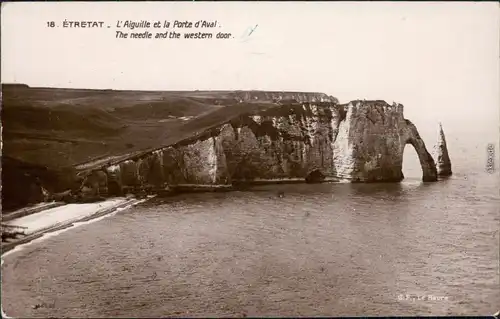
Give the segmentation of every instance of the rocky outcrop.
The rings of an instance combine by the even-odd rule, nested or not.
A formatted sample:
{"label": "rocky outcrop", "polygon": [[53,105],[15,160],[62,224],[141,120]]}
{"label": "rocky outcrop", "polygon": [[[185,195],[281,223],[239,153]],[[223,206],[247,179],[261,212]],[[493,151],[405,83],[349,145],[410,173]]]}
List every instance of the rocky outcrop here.
{"label": "rocky outcrop", "polygon": [[25,234],[23,230],[23,228],[16,226],[12,226],[7,224],[1,223],[0,225],[1,231],[0,229],[1,235],[1,241],[4,242],[8,241],[10,239],[15,239],[19,236],[21,236]]}
{"label": "rocky outcrop", "polygon": [[17,209],[26,206],[47,200],[48,196],[47,191],[43,185],[42,178],[49,179],[45,177],[52,175],[52,172],[45,167],[34,165],[6,156],[2,156],[2,210],[3,212]]}
{"label": "rocky outcrop", "polygon": [[442,127],[441,123],[439,123],[439,127],[438,140],[435,151],[437,174],[443,177],[452,175],[451,161],[449,157],[445,136]]}
{"label": "rocky outcrop", "polygon": [[[404,177],[402,171],[403,151],[408,144],[415,148],[421,164],[423,181],[437,181],[436,165],[413,123],[404,118],[402,104],[390,105],[383,101],[355,101],[341,105],[336,100],[326,96],[305,96],[308,102],[282,99],[264,110],[239,116],[188,139],[173,145],[145,153],[105,167],[88,175],[86,185],[90,185],[99,196],[102,192],[103,185],[107,185],[107,193],[115,195],[142,190],[161,190],[179,187],[228,187],[241,183],[280,182],[302,181],[309,182],[335,181],[364,182],[400,182]],[[253,97],[244,95],[241,99],[250,99]],[[275,101],[280,96],[271,96]]]}
{"label": "rocky outcrop", "polygon": [[423,173],[422,177],[423,181],[434,181],[438,178],[433,158],[429,153],[414,124],[403,117],[403,105],[399,104],[390,105],[383,101],[353,101],[346,106],[347,112],[346,119],[339,124],[339,133],[336,140],[334,152],[335,156],[334,161],[337,167],[337,175],[342,178],[356,182],[394,182],[401,181],[404,177],[402,171],[403,154],[405,147],[409,144],[414,147],[418,155]]}

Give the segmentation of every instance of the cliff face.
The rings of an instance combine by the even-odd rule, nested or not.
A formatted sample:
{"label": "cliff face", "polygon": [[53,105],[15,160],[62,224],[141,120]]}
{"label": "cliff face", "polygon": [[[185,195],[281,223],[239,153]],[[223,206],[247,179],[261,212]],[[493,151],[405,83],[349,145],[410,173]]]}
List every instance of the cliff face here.
{"label": "cliff face", "polygon": [[[281,102],[263,111],[242,115],[194,137],[168,147],[106,167],[104,175],[97,184],[102,184],[105,178],[112,193],[119,193],[125,188],[195,186],[222,187],[241,182],[280,181],[305,181],[310,182],[346,180],[352,182],[397,182],[403,179],[402,169],[403,151],[408,144],[415,148],[421,164],[424,181],[437,181],[436,165],[414,125],[403,117],[403,106],[399,104],[390,105],[383,101],[355,101],[341,106],[334,99],[326,96],[303,96],[308,102],[286,101],[281,96]],[[241,98],[252,99],[250,95]],[[280,99],[279,95],[270,98]]]}
{"label": "cliff face", "polygon": [[336,141],[334,151],[335,157],[334,161],[338,168],[338,176],[352,181],[365,182],[377,181],[381,182],[400,181],[404,178],[402,171],[403,152],[408,143],[416,149],[423,173],[422,181],[435,181],[437,177],[434,161],[429,153],[414,124],[403,117],[403,106],[399,104],[390,105],[383,101],[353,101],[347,105],[347,115],[345,120],[339,124],[339,134]]}

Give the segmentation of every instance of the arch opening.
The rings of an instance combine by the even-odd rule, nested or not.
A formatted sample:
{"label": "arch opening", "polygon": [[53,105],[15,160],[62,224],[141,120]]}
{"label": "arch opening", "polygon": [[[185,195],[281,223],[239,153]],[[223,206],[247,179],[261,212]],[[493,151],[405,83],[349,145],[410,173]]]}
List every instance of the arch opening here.
{"label": "arch opening", "polygon": [[[403,151],[402,158],[403,158],[402,165],[402,170],[401,174],[404,179],[406,175],[403,173],[405,167],[409,168],[410,172],[406,172],[411,176],[415,176],[418,171],[418,167],[420,167],[421,172],[420,176],[422,181],[427,182],[437,181],[437,173],[436,166],[434,160],[427,150],[424,143],[421,139],[409,139],[405,144]],[[411,164],[413,152],[415,152],[417,156],[419,164]],[[406,146],[410,144],[413,150],[405,152]]]}
{"label": "arch opening", "polygon": [[401,172],[402,170],[402,178],[406,180],[422,180],[423,176],[423,170],[419,159],[418,154],[415,148],[410,142],[405,144],[403,151],[402,166]]}
{"label": "arch opening", "polygon": [[306,183],[320,183],[324,181],[326,177],[319,169],[315,169],[308,174],[305,179]]}
{"label": "arch opening", "polygon": [[110,181],[108,181],[108,196],[122,196],[123,194],[122,188],[118,181],[112,180]]}

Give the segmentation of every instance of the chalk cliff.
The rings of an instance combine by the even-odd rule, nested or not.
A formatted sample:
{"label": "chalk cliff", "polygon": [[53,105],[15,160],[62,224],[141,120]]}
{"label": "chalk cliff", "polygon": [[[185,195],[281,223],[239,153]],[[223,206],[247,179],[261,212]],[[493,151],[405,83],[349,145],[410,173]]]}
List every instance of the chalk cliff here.
{"label": "chalk cliff", "polygon": [[272,99],[273,104],[263,109],[241,115],[173,145],[145,153],[102,168],[106,174],[97,176],[95,172],[89,175],[95,185],[107,184],[109,193],[119,194],[130,189],[147,188],[159,189],[181,187],[228,187],[240,183],[301,181],[310,182],[333,181],[366,182],[398,182],[404,178],[402,171],[403,151],[408,144],[415,148],[421,164],[423,181],[437,181],[436,165],[413,123],[403,117],[403,104],[390,105],[383,101],[353,101],[347,104],[339,104],[336,99],[322,94],[284,95],[277,93],[268,93],[264,96],[254,95],[250,92],[241,92],[239,96],[240,101]]}
{"label": "chalk cliff", "polygon": [[439,123],[438,141],[436,145],[436,164],[437,172],[438,176],[448,176],[452,175],[451,161],[449,156],[445,137],[443,129],[441,123]]}

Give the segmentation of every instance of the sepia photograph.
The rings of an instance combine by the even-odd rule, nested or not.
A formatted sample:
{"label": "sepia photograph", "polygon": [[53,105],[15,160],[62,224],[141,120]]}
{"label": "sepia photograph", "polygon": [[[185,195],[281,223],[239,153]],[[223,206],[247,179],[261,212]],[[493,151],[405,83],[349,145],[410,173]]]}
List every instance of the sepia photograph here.
{"label": "sepia photograph", "polygon": [[1,312],[3,318],[128,318],[165,317],[194,318],[400,316],[499,316],[500,304],[500,10],[497,2],[238,2],[8,2],[1,3]]}

